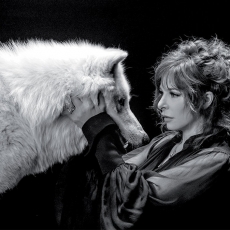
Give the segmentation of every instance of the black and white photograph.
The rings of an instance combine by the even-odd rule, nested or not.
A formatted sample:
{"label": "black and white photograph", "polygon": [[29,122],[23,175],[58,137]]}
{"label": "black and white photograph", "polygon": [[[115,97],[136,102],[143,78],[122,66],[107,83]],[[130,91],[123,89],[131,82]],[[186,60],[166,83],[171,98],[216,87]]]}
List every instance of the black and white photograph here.
{"label": "black and white photograph", "polygon": [[228,4],[223,1],[163,1],[141,0],[0,0],[0,217],[0,229],[97,229],[101,230],[182,229],[230,229],[229,216],[230,196],[230,16]]}

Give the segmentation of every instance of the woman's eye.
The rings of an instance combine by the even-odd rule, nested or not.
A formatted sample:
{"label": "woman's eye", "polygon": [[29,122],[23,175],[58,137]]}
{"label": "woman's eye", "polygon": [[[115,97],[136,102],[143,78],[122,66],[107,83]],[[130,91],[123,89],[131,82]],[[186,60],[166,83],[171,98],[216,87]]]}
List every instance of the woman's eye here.
{"label": "woman's eye", "polygon": [[170,95],[173,97],[179,97],[181,94],[176,93],[172,92],[170,92]]}

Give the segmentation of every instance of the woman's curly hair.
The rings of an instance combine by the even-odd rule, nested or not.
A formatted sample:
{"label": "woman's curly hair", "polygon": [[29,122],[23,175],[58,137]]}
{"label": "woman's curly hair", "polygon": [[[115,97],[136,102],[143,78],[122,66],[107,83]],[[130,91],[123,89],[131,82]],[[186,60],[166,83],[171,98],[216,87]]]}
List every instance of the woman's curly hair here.
{"label": "woman's curly hair", "polygon": [[[153,78],[155,82],[154,108],[157,110],[157,106],[160,99],[159,88],[163,77],[170,78],[172,77],[177,88],[182,91],[187,100],[187,104],[193,112],[204,117],[205,123],[203,128],[204,134],[209,132],[216,127],[222,127],[230,131],[230,47],[219,39],[215,38],[209,40],[192,38],[181,42],[176,49],[164,54],[155,67],[155,73]],[[204,95],[206,91],[211,91],[214,96],[212,104],[205,110],[203,106],[205,101]]]}

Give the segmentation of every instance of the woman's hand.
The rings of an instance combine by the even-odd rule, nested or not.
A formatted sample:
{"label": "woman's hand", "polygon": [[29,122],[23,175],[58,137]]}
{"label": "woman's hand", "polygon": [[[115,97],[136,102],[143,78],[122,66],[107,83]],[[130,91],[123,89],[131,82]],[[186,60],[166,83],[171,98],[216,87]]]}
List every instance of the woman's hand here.
{"label": "woman's hand", "polygon": [[90,98],[87,98],[83,100],[78,99],[80,98],[74,97],[73,96],[72,100],[73,105],[74,103],[75,109],[72,113],[67,112],[69,111],[64,111],[63,115],[65,115],[69,117],[78,127],[82,128],[82,127],[87,120],[96,115],[100,113],[105,112],[105,103],[104,98],[102,94],[100,94],[98,102],[98,105],[95,106]]}

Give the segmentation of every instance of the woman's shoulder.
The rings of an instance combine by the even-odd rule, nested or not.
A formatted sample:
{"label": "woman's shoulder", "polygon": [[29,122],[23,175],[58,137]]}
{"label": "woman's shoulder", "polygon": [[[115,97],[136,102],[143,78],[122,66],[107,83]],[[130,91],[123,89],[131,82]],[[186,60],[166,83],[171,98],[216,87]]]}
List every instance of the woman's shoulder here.
{"label": "woman's shoulder", "polygon": [[[218,164],[225,165],[228,169],[230,166],[230,148],[228,144],[227,143],[220,145],[209,146],[211,147],[201,149],[199,152],[198,151],[195,158],[199,160],[201,162],[207,162],[207,161],[214,165],[220,165]],[[228,168],[227,166],[228,164]]]}
{"label": "woman's shoulder", "polygon": [[225,158],[230,158],[230,148],[227,144],[225,145],[219,146],[215,146],[207,148],[202,149],[199,153],[200,155],[203,154],[220,154],[225,155]]}

